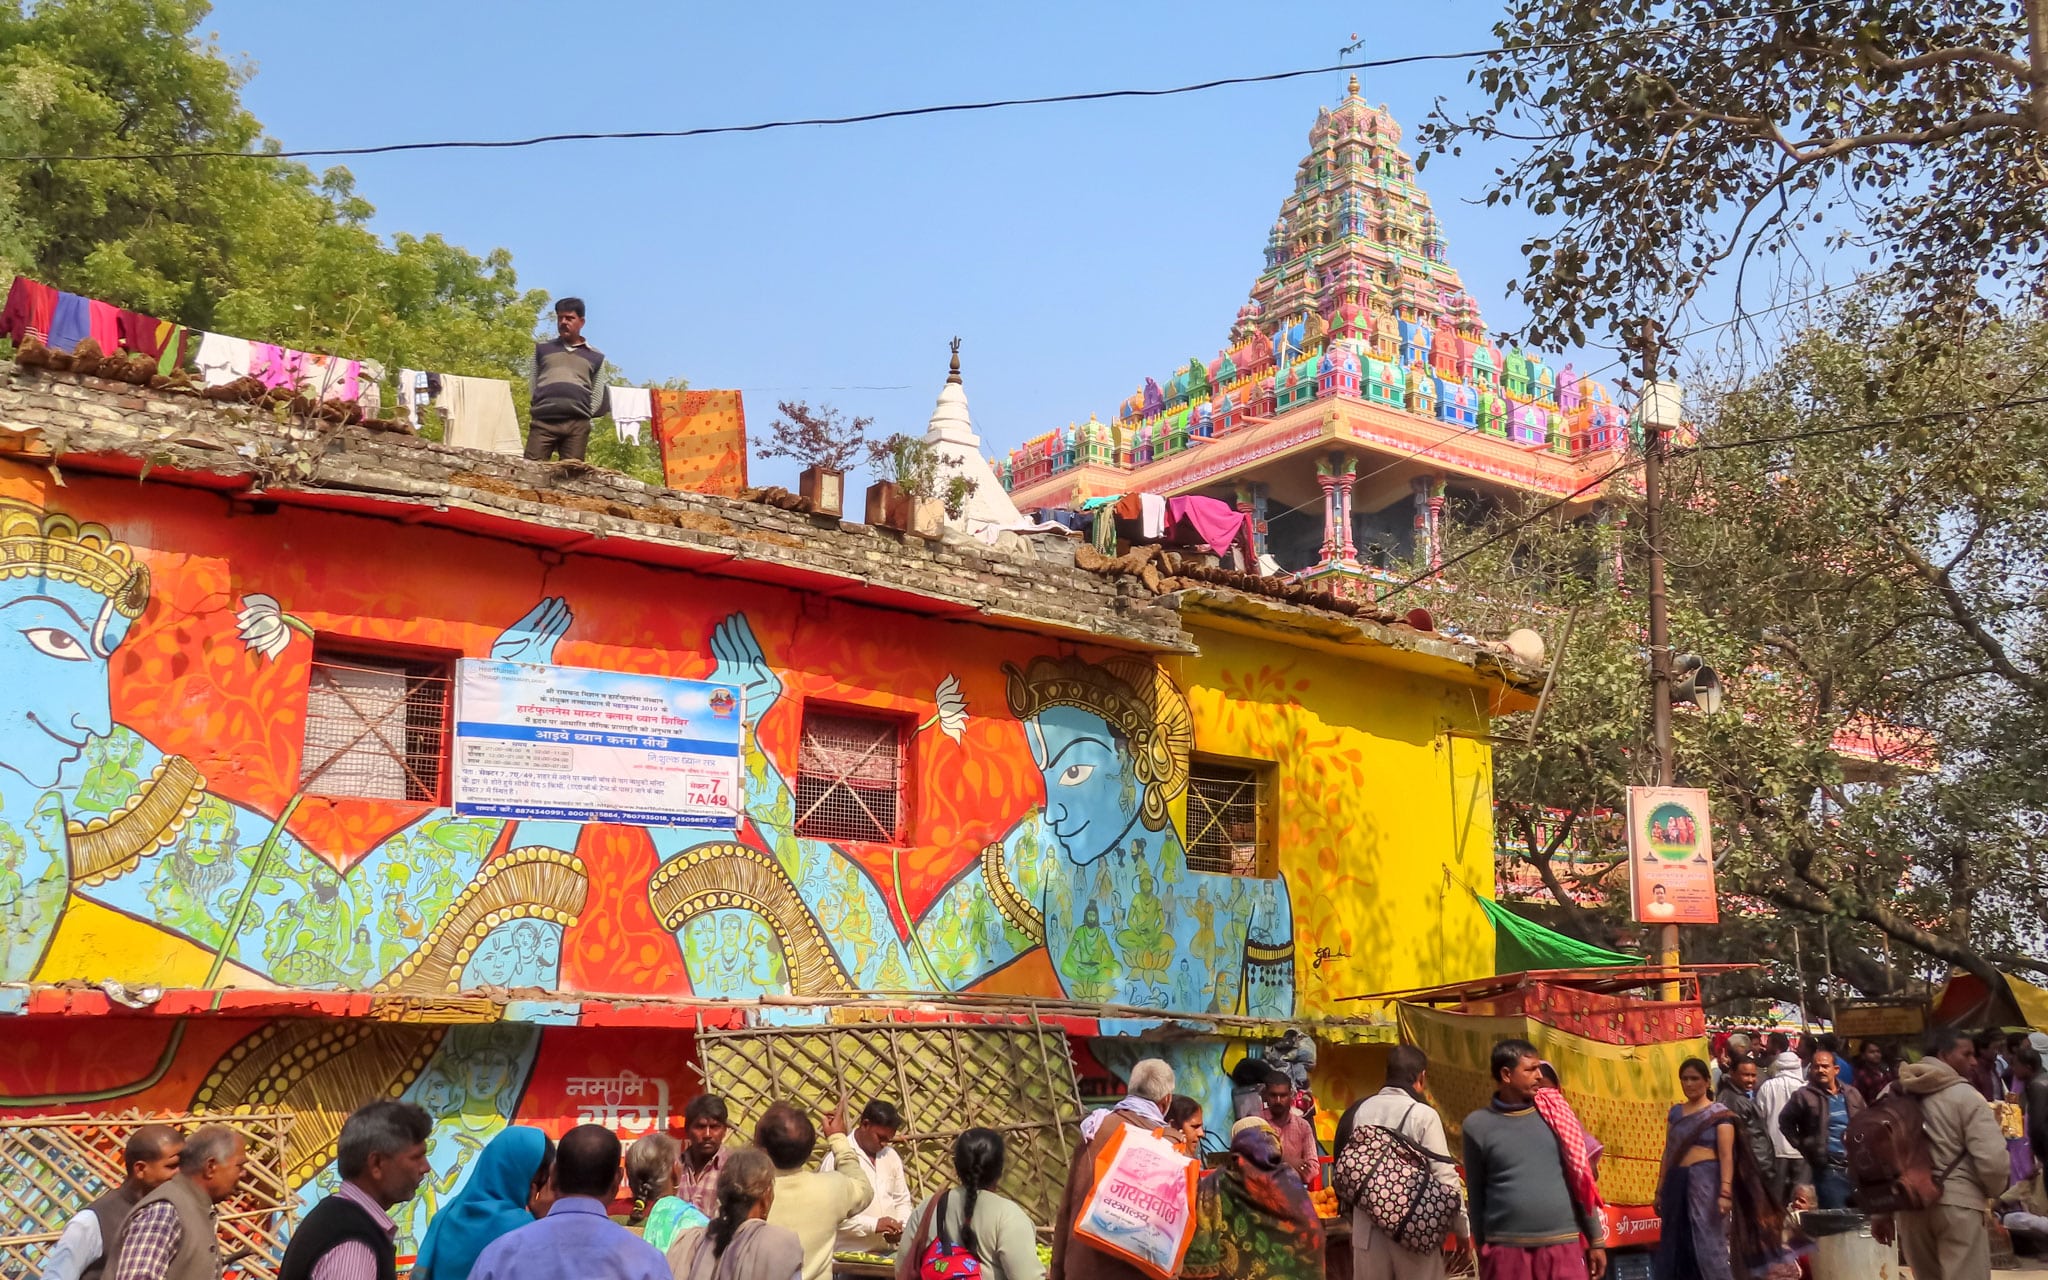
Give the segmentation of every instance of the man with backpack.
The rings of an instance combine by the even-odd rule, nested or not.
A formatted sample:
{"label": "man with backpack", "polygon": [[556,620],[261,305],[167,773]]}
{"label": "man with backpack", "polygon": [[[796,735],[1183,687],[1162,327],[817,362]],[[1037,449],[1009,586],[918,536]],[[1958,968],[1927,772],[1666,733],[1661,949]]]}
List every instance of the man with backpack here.
{"label": "man with backpack", "polygon": [[1470,1229],[1455,1159],[1450,1155],[1441,1118],[1426,1098],[1427,1057],[1419,1048],[1403,1044],[1389,1051],[1385,1088],[1353,1105],[1338,1122],[1332,1176],[1340,1200],[1352,1204],[1354,1280],[1443,1280],[1448,1266],[1440,1238],[1427,1250],[1411,1250],[1392,1233],[1428,1192],[1438,1204],[1455,1207],[1447,1232],[1456,1237],[1461,1255],[1469,1247]]}
{"label": "man with backpack", "polygon": [[[1991,1274],[1987,1203],[2004,1191],[2010,1183],[2009,1153],[1990,1107],[1969,1080],[1977,1050],[1969,1037],[1944,1029],[1931,1037],[1926,1058],[1900,1068],[1897,1090],[1918,1103],[1920,1130],[1888,1145],[1902,1154],[1898,1161],[1927,1167],[1889,1171],[1897,1183],[1931,1185],[1926,1207],[1900,1208],[1893,1216],[1898,1244],[1916,1280],[1981,1280]],[[1858,1168],[1858,1183],[1867,1187],[1871,1171]]]}

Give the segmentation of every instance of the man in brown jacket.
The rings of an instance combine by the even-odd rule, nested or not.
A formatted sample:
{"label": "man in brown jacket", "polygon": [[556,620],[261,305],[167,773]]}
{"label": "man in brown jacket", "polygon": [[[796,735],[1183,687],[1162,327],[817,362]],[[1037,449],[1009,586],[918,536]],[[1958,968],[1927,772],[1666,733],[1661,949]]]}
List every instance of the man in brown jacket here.
{"label": "man in brown jacket", "polygon": [[226,1126],[206,1125],[189,1135],[179,1157],[179,1174],[143,1198],[108,1249],[105,1276],[112,1280],[219,1280],[221,1271],[215,1205],[233,1195],[247,1165],[243,1134]]}
{"label": "man in brown jacket", "polygon": [[1940,1200],[1933,1208],[1896,1214],[1896,1231],[1901,1250],[1916,1280],[1981,1280],[1990,1274],[1987,1203],[2004,1191],[2010,1183],[2010,1158],[1992,1109],[1969,1081],[1976,1051],[1971,1039],[1953,1031],[1938,1031],[1931,1037],[1926,1058],[1901,1068],[1896,1087],[1919,1098]]}
{"label": "man in brown jacket", "polygon": [[1160,1059],[1140,1060],[1131,1071],[1126,1096],[1115,1108],[1090,1114],[1082,1123],[1083,1146],[1075,1157],[1054,1222],[1050,1280],[1147,1280],[1143,1272],[1125,1259],[1098,1249],[1074,1232],[1075,1222],[1094,1187],[1097,1159],[1120,1127],[1127,1126],[1155,1134],[1164,1126],[1164,1109],[1174,1092],[1175,1076],[1171,1065]]}

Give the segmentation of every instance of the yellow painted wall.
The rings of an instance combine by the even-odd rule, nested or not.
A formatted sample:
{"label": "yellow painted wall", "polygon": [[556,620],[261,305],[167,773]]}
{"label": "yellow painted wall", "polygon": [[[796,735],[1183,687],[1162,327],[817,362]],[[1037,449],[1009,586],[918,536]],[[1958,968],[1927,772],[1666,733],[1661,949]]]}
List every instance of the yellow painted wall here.
{"label": "yellow painted wall", "polygon": [[1277,848],[1294,915],[1298,1012],[1308,1017],[1367,1013],[1365,1006],[1335,1002],[1341,996],[1424,986],[1493,974],[1494,932],[1464,885],[1491,896],[1493,887],[1491,749],[1483,742],[1445,737],[1444,728],[1487,732],[1485,691],[1339,656],[1197,627],[1198,656],[1177,660],[1176,677],[1192,704],[1196,752],[1273,762],[1277,781]]}

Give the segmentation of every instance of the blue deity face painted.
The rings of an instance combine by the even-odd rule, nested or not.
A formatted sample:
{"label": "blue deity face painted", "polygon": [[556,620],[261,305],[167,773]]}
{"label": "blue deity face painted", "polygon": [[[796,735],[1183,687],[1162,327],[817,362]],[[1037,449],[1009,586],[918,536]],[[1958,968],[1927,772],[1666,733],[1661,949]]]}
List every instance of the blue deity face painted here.
{"label": "blue deity face painted", "polygon": [[9,674],[0,688],[0,765],[35,787],[56,787],[69,765],[82,759],[87,743],[112,731],[107,659],[127,635],[131,622],[111,609],[107,597],[81,585],[32,578],[0,580],[0,670]]}
{"label": "blue deity face painted", "polygon": [[1079,866],[1094,862],[1116,847],[1139,817],[1140,792],[1128,758],[1103,719],[1078,707],[1050,706],[1027,723],[1027,735],[1046,790],[1046,822],[1070,861]]}

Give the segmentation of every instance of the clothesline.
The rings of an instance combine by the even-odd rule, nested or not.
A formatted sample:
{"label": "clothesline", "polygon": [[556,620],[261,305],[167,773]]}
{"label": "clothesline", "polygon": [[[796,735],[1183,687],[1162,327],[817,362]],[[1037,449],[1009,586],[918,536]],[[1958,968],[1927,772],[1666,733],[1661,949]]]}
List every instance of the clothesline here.
{"label": "clothesline", "polygon": [[1119,539],[1134,543],[1175,543],[1200,547],[1234,564],[1237,569],[1256,572],[1260,563],[1250,515],[1221,500],[1199,495],[1168,497],[1150,493],[1136,492],[1085,499],[1079,508],[1041,508],[1038,517],[1089,536],[1097,551],[1115,555]]}
{"label": "clothesline", "polygon": [[[252,393],[286,389],[320,403],[356,405],[365,419],[381,417],[384,367],[376,361],[303,351],[277,344],[186,327],[16,275],[0,315],[0,331],[17,349],[36,343],[55,353],[74,357],[90,341],[103,357],[139,355],[155,363],[153,373],[168,379],[182,374],[208,389],[248,380]],[[431,405],[441,411],[445,443],[517,455],[523,448],[511,383],[504,379],[400,369],[397,384],[397,411],[416,431],[427,424],[423,411]],[[650,389],[616,384],[611,389],[612,414],[619,440],[637,445],[653,413]]]}

